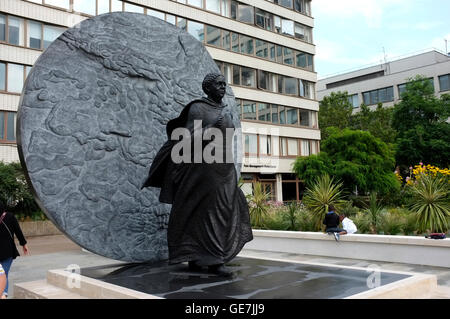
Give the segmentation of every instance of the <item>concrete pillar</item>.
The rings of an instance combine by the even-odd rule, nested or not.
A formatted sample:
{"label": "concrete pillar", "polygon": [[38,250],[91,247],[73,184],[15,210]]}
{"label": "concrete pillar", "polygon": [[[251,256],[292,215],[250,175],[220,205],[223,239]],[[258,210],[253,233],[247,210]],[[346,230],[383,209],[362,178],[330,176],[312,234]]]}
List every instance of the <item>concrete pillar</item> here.
{"label": "concrete pillar", "polygon": [[276,174],[276,186],[275,184],[276,190],[276,200],[281,202],[283,201],[282,186],[282,179],[281,174]]}

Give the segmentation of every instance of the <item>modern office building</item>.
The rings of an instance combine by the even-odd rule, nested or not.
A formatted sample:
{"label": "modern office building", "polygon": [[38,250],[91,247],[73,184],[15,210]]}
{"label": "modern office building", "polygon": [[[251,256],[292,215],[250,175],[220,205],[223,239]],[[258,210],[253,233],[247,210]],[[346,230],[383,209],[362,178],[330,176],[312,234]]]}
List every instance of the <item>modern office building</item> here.
{"label": "modern office building", "polygon": [[345,73],[319,80],[317,84],[317,94],[319,101],[333,92],[344,91],[348,92],[350,101],[355,108],[359,108],[363,104],[370,106],[376,106],[379,102],[386,106],[392,106],[398,102],[409,78],[413,78],[418,75],[424,76],[430,80],[434,87],[436,95],[439,96],[444,93],[450,93],[450,56],[435,50],[425,52],[402,58],[389,62],[351,72]]}
{"label": "modern office building", "polygon": [[252,191],[251,182],[261,181],[275,200],[300,200],[303,185],[291,172],[291,165],[297,156],[306,156],[319,151],[320,132],[317,121],[318,102],[315,97],[317,75],[314,71],[314,60],[315,48],[312,35],[314,20],[311,15],[311,0],[305,0],[136,0],[130,1],[108,0],[0,0],[0,160],[10,162],[19,160],[15,138],[15,119],[23,83],[30,69],[43,50],[66,29],[91,16],[116,11],[137,12],[157,17],[184,29],[204,44],[225,76],[236,97],[237,106],[241,115],[245,156],[242,168],[243,188],[247,193]]}

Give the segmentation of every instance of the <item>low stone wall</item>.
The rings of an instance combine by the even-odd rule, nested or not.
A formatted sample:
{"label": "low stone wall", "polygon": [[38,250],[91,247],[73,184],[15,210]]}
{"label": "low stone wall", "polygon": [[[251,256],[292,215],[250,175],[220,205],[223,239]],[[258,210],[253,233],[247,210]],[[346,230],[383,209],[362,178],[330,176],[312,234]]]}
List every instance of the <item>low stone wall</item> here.
{"label": "low stone wall", "polygon": [[19,224],[25,237],[42,236],[56,235],[60,235],[62,234],[51,221],[47,220],[45,221],[31,221],[19,222]]}
{"label": "low stone wall", "polygon": [[254,240],[248,243],[245,248],[249,249],[312,255],[332,257],[358,259],[385,262],[393,262],[432,266],[445,267],[450,268],[450,239],[439,240],[427,239],[422,237],[406,236],[374,235],[353,234],[341,236],[339,242],[335,241],[334,236],[317,232],[301,232],[279,231],[253,230]]}

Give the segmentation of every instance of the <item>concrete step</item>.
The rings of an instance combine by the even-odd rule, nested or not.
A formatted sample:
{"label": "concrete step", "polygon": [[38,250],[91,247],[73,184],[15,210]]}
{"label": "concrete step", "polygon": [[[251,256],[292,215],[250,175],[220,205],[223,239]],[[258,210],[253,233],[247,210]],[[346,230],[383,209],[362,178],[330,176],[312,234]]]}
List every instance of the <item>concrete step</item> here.
{"label": "concrete step", "polygon": [[430,298],[431,299],[450,299],[450,287],[443,286],[439,286],[431,293]]}
{"label": "concrete step", "polygon": [[17,299],[87,299],[87,298],[78,294],[55,286],[50,284],[45,280],[34,281],[14,284],[14,298]]}

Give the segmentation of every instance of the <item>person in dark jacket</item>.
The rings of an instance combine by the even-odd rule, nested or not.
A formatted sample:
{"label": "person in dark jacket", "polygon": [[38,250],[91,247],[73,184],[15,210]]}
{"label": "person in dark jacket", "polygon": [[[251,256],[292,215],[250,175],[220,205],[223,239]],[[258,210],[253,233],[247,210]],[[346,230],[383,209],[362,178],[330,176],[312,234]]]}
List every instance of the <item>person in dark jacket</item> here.
{"label": "person in dark jacket", "polygon": [[18,222],[15,216],[11,213],[5,211],[4,205],[0,203],[0,263],[6,275],[6,286],[1,297],[2,299],[6,299],[8,295],[8,274],[13,261],[16,257],[20,255],[16,247],[14,240],[14,235],[18,237],[19,243],[23,248],[24,255],[28,255],[29,251],[27,245],[27,241],[26,241]]}
{"label": "person in dark jacket", "polygon": [[339,228],[340,220],[340,219],[339,215],[335,212],[335,208],[333,205],[329,205],[328,212],[325,216],[323,223],[326,227],[326,232],[329,233],[333,233],[335,237],[336,241],[338,241],[340,235],[344,235],[348,233],[345,229]]}

